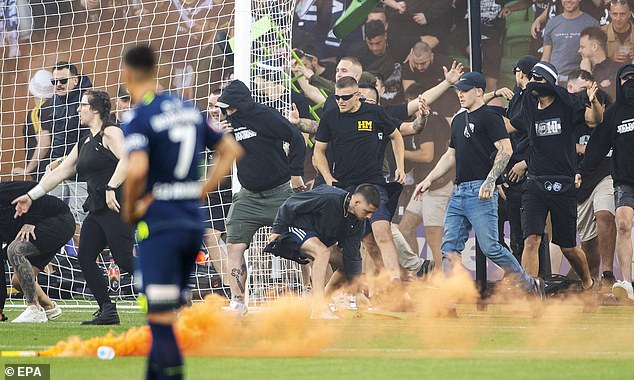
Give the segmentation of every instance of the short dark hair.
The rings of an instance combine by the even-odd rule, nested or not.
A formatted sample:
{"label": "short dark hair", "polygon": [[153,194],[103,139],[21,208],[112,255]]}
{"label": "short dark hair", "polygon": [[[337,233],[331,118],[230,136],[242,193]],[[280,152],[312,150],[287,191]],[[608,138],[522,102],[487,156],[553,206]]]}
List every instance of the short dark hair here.
{"label": "short dark hair", "polygon": [[77,76],[78,75],[78,71],[77,67],[73,64],[72,64],[67,61],[58,61],[53,67],[53,71],[68,69],[73,76]]}
{"label": "short dark hair", "polygon": [[408,99],[414,99],[416,98],[425,91],[425,87],[424,86],[420,84],[415,82],[410,85],[405,91],[405,98]]}
{"label": "short dark hair", "polygon": [[568,80],[580,79],[588,81],[595,82],[595,79],[593,75],[589,72],[585,70],[581,69],[576,69],[572,71],[571,71],[568,77],[570,79]]}
{"label": "short dark hair", "polygon": [[587,36],[591,40],[596,41],[603,50],[607,53],[607,34],[599,27],[587,27],[581,31],[580,37]]}
{"label": "short dark hair", "polygon": [[609,3],[610,10],[612,5],[618,5],[616,4],[623,5],[627,5],[630,10],[632,9],[632,5],[630,1],[631,0],[624,0],[618,1],[614,0]]}
{"label": "short dark hair", "polygon": [[368,203],[376,208],[378,208],[380,204],[380,195],[378,191],[374,185],[365,183],[360,185],[355,188],[354,194],[360,194]]}
{"label": "short dark hair", "polygon": [[341,78],[336,82],[335,87],[338,89],[340,89],[352,87],[357,87],[358,83],[353,77],[349,76],[346,76]]}
{"label": "short dark hair", "polygon": [[374,38],[385,34],[386,32],[385,26],[382,21],[376,20],[371,20],[365,24],[365,36],[366,40],[369,40]]}
{"label": "short dark hair", "polygon": [[157,61],[156,54],[154,50],[151,46],[147,45],[137,45],[127,50],[124,56],[124,64],[130,68],[136,70],[148,72],[154,70],[157,65]]}
{"label": "short dark hair", "polygon": [[359,87],[361,89],[369,89],[374,91],[376,99],[374,100],[377,102],[379,102],[379,98],[380,98],[378,91],[375,86],[374,86],[370,84],[360,84]]}

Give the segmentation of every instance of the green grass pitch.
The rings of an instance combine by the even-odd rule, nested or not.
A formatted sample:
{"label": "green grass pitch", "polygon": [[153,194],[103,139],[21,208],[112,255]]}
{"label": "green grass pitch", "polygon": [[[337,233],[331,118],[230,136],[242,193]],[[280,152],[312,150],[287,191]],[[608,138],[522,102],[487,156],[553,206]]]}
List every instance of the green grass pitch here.
{"label": "green grass pitch", "polygon": [[[534,319],[526,312],[510,306],[492,305],[485,311],[478,311],[472,304],[459,307],[459,318],[429,318],[403,313],[400,319],[372,317],[331,321],[314,321],[314,328],[336,329],[336,335],[328,345],[309,357],[291,358],[233,357],[186,357],[186,379],[454,379],[629,379],[634,375],[634,307],[602,307],[597,314],[582,314],[577,306],[550,306],[542,318]],[[135,311],[121,311],[122,325],[113,327],[80,326],[78,322],[91,318],[91,311],[65,308],[61,319],[41,325],[0,323],[0,350],[41,350],[73,335],[88,338],[102,335],[111,330],[116,333],[144,323],[144,315]],[[0,364],[50,363],[52,379],[143,379],[145,359],[141,357],[118,357],[111,361],[102,361],[96,358],[0,358]],[[245,328],[258,324],[258,313],[252,313],[241,322]],[[15,318],[22,309],[8,309],[9,319]],[[282,322],[277,328],[286,328]]]}

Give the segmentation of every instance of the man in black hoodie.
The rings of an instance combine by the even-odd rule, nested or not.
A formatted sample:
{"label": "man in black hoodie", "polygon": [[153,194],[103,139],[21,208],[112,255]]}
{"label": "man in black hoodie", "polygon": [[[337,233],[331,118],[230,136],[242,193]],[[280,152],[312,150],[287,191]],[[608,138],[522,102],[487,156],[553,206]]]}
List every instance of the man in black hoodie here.
{"label": "man in black hoodie", "polygon": [[[243,253],[249,246],[255,233],[260,227],[272,225],[277,211],[281,204],[295,191],[301,191],[305,189],[302,177],[304,160],[306,152],[305,142],[300,132],[275,109],[254,102],[250,90],[240,80],[233,80],[223,91],[216,104],[221,110],[231,124],[235,138],[245,151],[245,156],[237,165],[237,175],[243,189],[233,195],[233,201],[226,219],[228,262],[230,276],[229,283],[232,295],[230,308],[240,314],[247,314],[247,309],[244,303],[245,284],[247,276],[247,269]],[[288,157],[283,148],[284,141],[290,143],[290,147]]]}
{"label": "man in black hoodie", "polygon": [[611,172],[614,184],[617,229],[616,248],[618,262],[624,281],[617,281],[612,288],[614,295],[621,301],[630,304],[634,303],[634,293],[632,289],[632,245],[631,238],[632,222],[634,218],[634,152],[633,148],[634,142],[634,65],[628,64],[619,69],[616,79],[616,101],[606,110],[602,127],[595,129],[588,142],[581,168],[582,176],[595,170],[600,164],[607,153],[612,149],[612,159]]}
{"label": "man in black hoodie", "polygon": [[324,292],[326,273],[330,257],[330,248],[336,244],[341,247],[344,256],[353,260],[343,260],[343,264],[356,266],[357,268],[347,268],[346,272],[360,272],[361,262],[358,254],[365,226],[365,220],[371,218],[374,211],[380,206],[380,195],[374,186],[370,184],[361,184],[351,193],[335,187],[327,186],[320,186],[312,191],[291,195],[279,209],[273,225],[273,233],[270,240],[275,239],[278,235],[289,234],[299,247],[302,255],[310,257],[314,260],[312,265],[313,305],[313,318],[328,318],[328,312],[323,310],[324,302]]}
{"label": "man in black hoodie", "polygon": [[[78,112],[78,108],[83,92],[93,85],[86,76],[79,74],[75,65],[65,61],[60,61],[55,64],[52,71],[53,78],[51,82],[54,86],[55,95],[44,103],[41,107],[41,125],[43,133],[35,149],[35,154],[22,173],[14,172],[14,174],[31,174],[37,169],[39,161],[43,161],[42,167],[49,165],[50,169],[54,169],[80,140],[88,136],[90,132],[88,128],[80,124]],[[86,216],[82,206],[87,197],[86,182],[74,180],[67,180],[54,189],[50,194],[64,200],[68,203],[77,224],[82,223]]]}

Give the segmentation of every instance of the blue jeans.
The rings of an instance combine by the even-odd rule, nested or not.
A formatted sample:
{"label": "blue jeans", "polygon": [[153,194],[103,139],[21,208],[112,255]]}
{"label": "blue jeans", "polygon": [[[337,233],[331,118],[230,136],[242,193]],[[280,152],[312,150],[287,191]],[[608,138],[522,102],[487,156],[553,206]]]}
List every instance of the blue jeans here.
{"label": "blue jeans", "polygon": [[443,240],[441,248],[444,261],[447,254],[453,252],[461,253],[465,247],[465,243],[469,237],[470,228],[474,228],[478,243],[484,255],[504,270],[508,274],[514,275],[522,288],[527,291],[533,290],[535,286],[535,280],[526,273],[512,253],[498,242],[498,194],[496,189],[491,199],[482,200],[477,197],[483,180],[464,182],[456,185],[449,201],[444,223]]}

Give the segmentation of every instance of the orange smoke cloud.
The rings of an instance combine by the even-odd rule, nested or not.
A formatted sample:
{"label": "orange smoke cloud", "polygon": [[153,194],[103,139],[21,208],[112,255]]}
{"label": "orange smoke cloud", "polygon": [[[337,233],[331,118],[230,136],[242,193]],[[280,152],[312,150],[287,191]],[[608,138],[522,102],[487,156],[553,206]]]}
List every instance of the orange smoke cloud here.
{"label": "orange smoke cloud", "polygon": [[[227,301],[219,296],[207,296],[204,301],[182,310],[175,325],[175,333],[182,351],[189,356],[204,356],[297,357],[314,355],[327,346],[336,334],[334,325],[309,319],[310,307],[305,301],[296,299],[281,299],[265,310],[253,312],[246,318],[238,318],[235,314],[220,309]],[[111,346],[115,351],[116,356],[144,356],[149,352],[151,337],[149,326],[131,327],[128,331],[117,335],[109,333],[104,336],[82,340],[76,336],[60,342],[40,354],[44,356],[79,357],[95,356],[99,346]]]}

